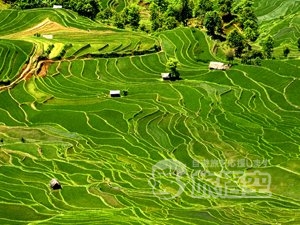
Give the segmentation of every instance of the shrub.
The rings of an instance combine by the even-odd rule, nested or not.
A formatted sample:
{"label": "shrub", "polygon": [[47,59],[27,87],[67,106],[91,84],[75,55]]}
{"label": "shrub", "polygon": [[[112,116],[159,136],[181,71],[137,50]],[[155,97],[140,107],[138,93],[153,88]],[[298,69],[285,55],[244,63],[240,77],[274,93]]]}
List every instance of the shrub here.
{"label": "shrub", "polygon": [[254,64],[254,65],[261,66],[262,59],[258,57],[256,59],[255,57]]}
{"label": "shrub", "polygon": [[87,44],[85,45],[76,51],[73,55],[77,55],[82,51],[92,46],[89,44]]}
{"label": "shrub", "polygon": [[49,45],[45,52],[45,54],[49,55],[54,47],[54,44],[50,44],[52,45]]}
{"label": "shrub", "polygon": [[286,46],[283,50],[283,54],[285,58],[286,57],[287,58],[290,52],[290,49],[287,47]]}
{"label": "shrub", "polygon": [[9,80],[0,80],[0,85],[4,85],[4,86],[12,84],[11,83],[11,81]]}
{"label": "shrub", "polygon": [[140,30],[144,32],[149,33],[150,31],[145,24],[141,24],[139,28]]}

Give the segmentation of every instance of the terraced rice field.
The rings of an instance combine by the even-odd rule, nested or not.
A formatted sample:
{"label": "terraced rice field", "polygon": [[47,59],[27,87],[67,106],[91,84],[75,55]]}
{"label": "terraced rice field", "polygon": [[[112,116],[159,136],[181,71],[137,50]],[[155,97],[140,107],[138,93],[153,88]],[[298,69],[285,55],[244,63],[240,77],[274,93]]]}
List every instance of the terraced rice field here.
{"label": "terraced rice field", "polygon": [[[70,58],[54,61],[49,64],[46,76],[33,76],[18,83],[14,88],[0,92],[0,224],[100,224],[154,224],[300,224],[299,174],[300,132],[299,59],[264,61],[262,67],[237,65],[226,71],[208,71],[208,61],[217,60],[210,52],[209,41],[205,34],[198,30],[186,28],[174,29],[149,38],[151,44],[160,43],[163,51],[143,55],[108,58]],[[165,64],[169,57],[177,57],[182,81],[161,81],[160,73],[165,71]],[[49,181],[56,177],[62,184],[62,190],[54,191],[49,187]],[[117,98],[109,97],[109,90],[128,90],[128,95]],[[262,173],[270,180],[260,180],[262,186],[270,181],[270,185],[261,192],[255,189],[261,187],[256,181]],[[242,183],[241,178],[248,174],[252,175],[250,182]],[[4,38],[14,34],[6,32]],[[22,32],[21,26],[16,32]],[[145,39],[139,37],[143,43]]]}
{"label": "terraced rice field", "polygon": [[101,1],[101,4],[100,2],[102,8],[106,8],[108,7],[117,11],[120,11],[125,7],[131,3],[135,3],[138,1],[122,0],[103,0],[105,1]]}
{"label": "terraced rice field", "polygon": [[[290,45],[291,49],[294,46],[290,44],[295,44],[300,35],[300,0],[276,0],[274,1],[255,1],[256,9],[256,13],[261,24],[261,29],[262,33],[261,38],[264,38],[268,35],[272,35],[275,41],[275,45],[278,46],[281,44]],[[296,49],[293,50],[297,51]]]}
{"label": "terraced rice field", "polygon": [[[48,46],[53,44],[54,46],[48,58],[56,58],[67,44],[71,46],[66,49],[65,58],[74,58],[83,57],[89,54],[99,55],[100,54],[107,54],[114,52],[127,55],[134,51],[154,51],[154,47],[159,45],[155,39],[144,34],[136,32],[136,33],[105,27],[96,22],[80,17],[74,13],[67,10],[57,10],[57,11],[46,9],[35,9],[26,11],[8,10],[4,10],[0,14],[0,23],[4,24],[0,32],[3,38],[11,40],[17,40],[21,39],[32,43],[39,44],[40,48],[46,50]],[[43,36],[51,35],[54,39],[48,39]],[[35,37],[37,33],[41,37]],[[24,20],[29,22],[24,24]],[[8,23],[7,21],[13,21]]]}
{"label": "terraced rice field", "polygon": [[17,74],[28,61],[29,59],[29,55],[32,54],[34,48],[33,44],[27,42],[21,41],[17,41],[5,40],[1,39],[0,42],[0,57],[1,61],[0,72],[0,81],[7,81],[13,79],[15,79]]}

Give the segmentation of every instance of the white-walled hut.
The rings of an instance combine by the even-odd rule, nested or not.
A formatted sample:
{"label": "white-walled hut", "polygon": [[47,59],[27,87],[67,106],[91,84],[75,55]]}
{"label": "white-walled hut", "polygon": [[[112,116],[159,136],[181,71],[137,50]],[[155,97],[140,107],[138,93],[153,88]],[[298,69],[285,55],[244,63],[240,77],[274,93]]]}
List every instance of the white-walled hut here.
{"label": "white-walled hut", "polygon": [[229,65],[221,62],[217,62],[211,61],[209,64],[209,69],[221,70],[225,70],[229,69]]}
{"label": "white-walled hut", "polygon": [[41,36],[44,38],[49,39],[53,39],[53,35],[51,34],[45,34]]}
{"label": "white-walled hut", "polygon": [[58,180],[53,178],[50,182],[50,186],[53,190],[57,190],[62,188],[61,185]]}
{"label": "white-walled hut", "polygon": [[161,76],[163,80],[167,80],[171,79],[172,76],[171,73],[161,73]]}
{"label": "white-walled hut", "polygon": [[53,5],[54,10],[55,9],[59,9],[63,8],[62,5]]}
{"label": "white-walled hut", "polygon": [[110,97],[121,97],[121,91],[119,90],[110,90]]}

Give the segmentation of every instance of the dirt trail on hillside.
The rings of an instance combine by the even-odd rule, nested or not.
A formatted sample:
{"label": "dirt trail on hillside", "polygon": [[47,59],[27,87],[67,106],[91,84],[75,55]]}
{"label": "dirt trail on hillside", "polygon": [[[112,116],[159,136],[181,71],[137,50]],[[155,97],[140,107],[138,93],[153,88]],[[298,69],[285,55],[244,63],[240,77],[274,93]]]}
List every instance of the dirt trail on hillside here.
{"label": "dirt trail on hillside", "polygon": [[35,73],[36,69],[36,64],[38,60],[39,55],[39,49],[35,47],[34,51],[30,57],[29,62],[26,64],[25,64],[16,77],[16,79],[12,81],[9,85],[1,86],[0,87],[0,91],[3,90],[9,89],[13,88],[16,85],[22,80],[24,79],[28,79],[30,77]]}
{"label": "dirt trail on hillside", "polygon": [[10,38],[8,37],[12,38],[16,37],[17,38],[28,36],[34,36],[34,34],[38,33],[43,34],[47,34],[59,32],[88,32],[76,28],[70,27],[66,27],[56,22],[51,21],[49,18],[47,18],[40,23],[26,30],[11,34],[4,37]]}
{"label": "dirt trail on hillside", "polygon": [[36,75],[39,77],[45,77],[47,74],[49,66],[54,62],[51,60],[43,60],[45,61],[40,61],[37,67]]}

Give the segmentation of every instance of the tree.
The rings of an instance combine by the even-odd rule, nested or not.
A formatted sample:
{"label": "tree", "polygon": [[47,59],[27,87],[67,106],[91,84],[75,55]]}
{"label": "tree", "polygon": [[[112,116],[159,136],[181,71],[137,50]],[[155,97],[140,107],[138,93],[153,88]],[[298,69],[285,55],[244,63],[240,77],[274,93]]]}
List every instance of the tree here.
{"label": "tree", "polygon": [[261,66],[262,60],[262,59],[258,57],[254,59],[254,64],[258,66]]}
{"label": "tree", "polygon": [[263,50],[267,58],[271,58],[272,56],[273,51],[274,47],[274,40],[270,35],[265,42],[264,40],[263,44],[262,42]]}
{"label": "tree", "polygon": [[166,11],[169,4],[168,1],[164,0],[153,0],[153,4],[154,2],[159,8],[161,12],[162,12]]}
{"label": "tree", "polygon": [[283,53],[284,57],[286,57],[287,58],[290,52],[290,50],[287,46],[283,49]]}
{"label": "tree", "polygon": [[156,3],[152,2],[151,3],[149,7],[150,14],[151,28],[152,31],[155,31],[162,27],[161,14],[159,6]]}
{"label": "tree", "polygon": [[252,63],[252,61],[248,54],[246,53],[247,54],[243,54],[241,57],[241,63],[244,64],[251,65]]}
{"label": "tree", "polygon": [[172,78],[179,79],[180,74],[179,73],[177,69],[178,65],[178,60],[174,58],[170,58],[170,60],[169,58],[166,64],[166,68],[170,71],[171,75]]}
{"label": "tree", "polygon": [[248,7],[252,8],[254,4],[254,1],[252,0],[243,0],[238,3],[236,5],[233,10],[233,13],[238,14],[245,8]]}
{"label": "tree", "polygon": [[252,0],[245,0],[241,3],[245,6],[243,7],[253,7],[254,3],[254,1]]}
{"label": "tree", "polygon": [[151,24],[151,30],[154,31],[155,31],[162,27],[162,23],[160,19],[158,18],[154,20],[153,20]]}
{"label": "tree", "polygon": [[159,6],[153,2],[152,1],[149,7],[150,15],[150,20],[153,21],[159,18],[159,14],[160,14],[159,10]]}
{"label": "tree", "polygon": [[224,15],[230,15],[231,13],[233,0],[218,0],[219,10],[220,13]]}
{"label": "tree", "polygon": [[186,27],[188,19],[191,18],[192,18],[193,14],[192,5],[191,7],[191,2],[188,0],[181,0],[181,4],[180,17],[179,21],[182,22]]}
{"label": "tree", "polygon": [[[76,4],[74,4],[74,1],[70,1],[71,3],[72,9],[77,12],[81,15],[88,17],[92,19],[94,19],[99,12],[99,5],[97,0],[79,0],[81,1],[76,1]],[[72,6],[75,5],[75,7]]]}
{"label": "tree", "polygon": [[123,17],[125,25],[127,24],[131,25],[135,29],[139,27],[140,18],[140,14],[139,7],[137,5],[131,4],[133,5],[128,6],[123,9],[121,13],[121,17]]}
{"label": "tree", "polygon": [[232,49],[228,49],[225,53],[226,59],[228,62],[232,62],[234,59],[234,50]]}
{"label": "tree", "polygon": [[220,17],[217,12],[213,11],[206,13],[206,15],[204,21],[204,26],[206,27],[208,35],[214,36],[216,31],[221,32],[222,30],[222,21]]}
{"label": "tree", "polygon": [[247,39],[253,42],[256,40],[257,40],[257,39],[259,35],[258,31],[250,27],[247,27],[244,31],[244,32],[246,39]]}
{"label": "tree", "polygon": [[249,53],[252,59],[258,58],[263,59],[264,57],[262,52],[258,50],[251,50]]}
{"label": "tree", "polygon": [[167,30],[170,30],[176,28],[177,26],[178,21],[177,21],[175,17],[168,17],[164,20],[163,24],[163,28]]}
{"label": "tree", "polygon": [[180,10],[177,6],[177,8],[173,5],[169,5],[166,11],[164,12],[163,16],[164,18],[169,17],[175,17],[176,19],[176,20],[180,21],[181,17],[180,12]]}
{"label": "tree", "polygon": [[228,45],[233,48],[234,48],[235,52],[235,55],[238,57],[240,57],[242,53],[245,46],[244,39],[244,37],[235,29],[229,33],[227,41],[228,41]]}
{"label": "tree", "polygon": [[143,24],[140,24],[139,29],[144,32],[149,33],[150,31],[145,23],[141,23]]}
{"label": "tree", "polygon": [[300,39],[299,37],[297,41],[298,49],[300,52]]}
{"label": "tree", "polygon": [[234,12],[238,17],[238,21],[241,28],[243,29],[246,39],[253,42],[256,41],[259,35],[259,26],[257,17],[255,14],[253,6],[254,2],[251,0],[244,0],[235,7]]}
{"label": "tree", "polygon": [[131,5],[130,10],[129,8],[129,13],[128,17],[129,23],[132,27],[137,28],[139,27],[140,19],[141,19],[140,16],[140,11],[138,6],[136,5]]}
{"label": "tree", "polygon": [[96,17],[99,19],[103,20],[107,20],[111,18],[112,17],[114,12],[108,7],[106,8],[102,11],[99,12]]}
{"label": "tree", "polygon": [[258,30],[259,26],[257,21],[249,19],[248,19],[244,21],[243,24],[242,28],[244,29],[248,28],[252,28],[254,30]]}
{"label": "tree", "polygon": [[97,13],[98,15],[100,7],[99,2],[101,1],[95,0],[63,0],[65,1],[59,0],[50,1],[48,0],[15,0],[13,1],[5,1],[11,3],[13,8],[22,9],[38,8],[45,7],[52,7],[53,4],[58,4],[63,5],[64,8],[70,9],[74,11],[79,13],[80,15],[88,17],[95,20]]}
{"label": "tree", "polygon": [[199,2],[195,9],[195,13],[194,11],[196,17],[197,17],[201,20],[203,20],[205,16],[205,14],[209,12],[209,11],[213,11],[213,2],[210,0],[199,0]]}
{"label": "tree", "polygon": [[[254,12],[254,9],[251,7],[243,7],[239,13],[238,11],[239,19],[239,20],[243,28],[248,25],[245,24],[246,21],[251,21],[253,25],[254,23],[257,28],[258,24],[258,20]],[[252,26],[251,26],[252,28],[254,27]]]}
{"label": "tree", "polygon": [[119,13],[115,13],[113,17],[113,22],[114,26],[115,26],[120,29],[124,29],[125,25],[125,23],[124,19]]}

